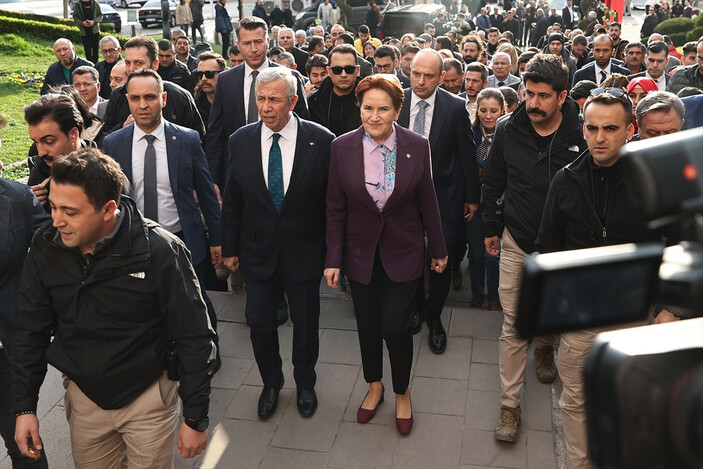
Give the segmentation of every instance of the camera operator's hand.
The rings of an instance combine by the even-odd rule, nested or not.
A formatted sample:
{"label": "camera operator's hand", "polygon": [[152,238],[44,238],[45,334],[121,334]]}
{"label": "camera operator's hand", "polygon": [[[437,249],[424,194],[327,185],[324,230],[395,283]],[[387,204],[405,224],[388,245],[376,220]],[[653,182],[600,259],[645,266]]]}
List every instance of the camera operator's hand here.
{"label": "camera operator's hand", "polygon": [[654,323],[655,324],[660,324],[669,322],[678,321],[681,319],[665,309],[662,309],[656,317]]}

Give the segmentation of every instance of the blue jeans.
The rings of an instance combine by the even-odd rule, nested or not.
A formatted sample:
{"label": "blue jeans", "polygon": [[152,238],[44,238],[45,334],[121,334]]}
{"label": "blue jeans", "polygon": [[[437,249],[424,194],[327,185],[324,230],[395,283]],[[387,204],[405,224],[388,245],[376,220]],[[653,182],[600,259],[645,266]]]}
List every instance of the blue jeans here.
{"label": "blue jeans", "polygon": [[20,469],[24,468],[41,469],[48,468],[48,465],[45,453],[45,449],[41,451],[41,455],[39,459],[31,459],[21,454],[17,445],[14,440],[15,426],[15,417],[12,411],[11,384],[11,376],[10,363],[5,350],[0,348],[0,433],[5,443],[7,450],[7,454],[11,457],[13,469]]}
{"label": "blue jeans", "polygon": [[499,260],[500,256],[492,256],[487,253],[485,249],[483,223],[482,218],[483,206],[481,203],[478,209],[471,221],[466,224],[469,251],[467,255],[469,262],[469,269],[471,289],[471,300],[481,300],[484,293],[484,286],[485,284],[487,303],[490,305],[495,305],[500,303],[498,294],[499,274]]}

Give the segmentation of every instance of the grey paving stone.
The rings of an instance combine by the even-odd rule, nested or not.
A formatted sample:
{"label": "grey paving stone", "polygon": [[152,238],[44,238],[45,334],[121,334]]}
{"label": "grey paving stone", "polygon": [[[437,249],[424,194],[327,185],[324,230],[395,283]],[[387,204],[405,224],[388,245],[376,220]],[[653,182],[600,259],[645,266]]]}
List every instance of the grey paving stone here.
{"label": "grey paving stone", "polygon": [[414,376],[432,377],[462,380],[467,380],[469,373],[469,365],[471,358],[471,346],[472,340],[468,338],[458,337],[449,337],[447,344],[447,348],[444,354],[440,355],[435,354],[426,346],[420,348],[415,366]]}
{"label": "grey paving stone", "polygon": [[[224,419],[240,419],[256,421],[261,421],[257,414],[257,410],[258,400],[263,386],[253,386],[243,385],[236,393],[224,411]],[[284,387],[280,392],[277,411],[266,421],[276,423],[280,422],[289,402],[295,393],[293,389]]]}
{"label": "grey paving stone", "polygon": [[501,391],[500,379],[498,365],[478,363],[472,363],[471,365],[469,379],[469,389],[473,390],[492,391]]}
{"label": "grey paving stone", "polygon": [[254,356],[249,335],[249,328],[246,324],[234,323],[218,323],[219,347],[221,357],[228,357],[250,359],[254,359]]}
{"label": "grey paving stone", "polygon": [[495,440],[493,431],[486,431],[470,429],[465,429],[463,433],[461,459],[461,464],[474,464],[492,467],[522,468],[526,468],[527,462],[527,442],[524,432],[518,434],[518,440],[514,443],[499,442]]}
{"label": "grey paving stone", "polygon": [[211,382],[211,388],[238,389],[241,385],[249,372],[251,368],[255,366],[255,361],[251,359],[245,359],[225,357],[221,357],[222,361],[222,368],[216,373]]}
{"label": "grey paving stone", "polygon": [[356,330],[357,328],[352,301],[344,301],[338,298],[330,298],[328,299],[321,299],[320,308],[320,329]]}
{"label": "grey paving stone", "polygon": [[340,427],[330,455],[329,467],[336,468],[355,468],[364,467],[373,468],[390,467],[393,461],[399,437],[396,427],[377,425],[362,425],[355,422],[343,422]]}
{"label": "grey paving stone", "polygon": [[412,380],[411,391],[412,402],[414,411],[427,413],[460,416],[464,416],[464,408],[466,400],[467,382],[462,380],[451,380],[434,378],[416,377]]}
{"label": "grey paving stone", "polygon": [[341,330],[327,329],[322,331],[320,342],[319,362],[342,364],[361,365],[361,356],[359,346],[358,335],[355,330]]}
{"label": "grey paving stone", "polygon": [[272,441],[272,446],[276,447],[314,451],[330,451],[353,387],[358,370],[356,366],[322,363],[317,366],[318,381],[315,388],[319,403],[317,411],[312,418],[303,418],[298,413],[294,397],[288,405],[289,410],[284,414]]}
{"label": "grey paving stone", "polygon": [[257,468],[267,448],[276,429],[276,424],[272,422],[255,422],[244,420],[226,419],[217,424],[210,438],[208,448],[195,461],[195,467],[204,469],[233,467],[233,463],[239,468]]}
{"label": "grey paving stone", "polygon": [[214,304],[216,303],[212,296],[217,296],[219,301],[225,301],[219,309],[215,306],[217,311],[218,321],[229,322],[246,323],[245,313],[246,298],[246,294],[235,294],[227,292],[208,292]]}
{"label": "grey paving stone", "polygon": [[555,460],[554,442],[552,432],[547,432],[527,430],[527,443],[528,469],[544,469],[556,467]]}
{"label": "grey paving stone", "polygon": [[325,452],[318,452],[306,451],[278,448],[266,448],[264,456],[259,466],[262,469],[278,469],[282,468],[293,469],[302,469],[321,468],[326,467],[329,458],[329,454]]}
{"label": "grey paving stone", "polygon": [[474,339],[473,341],[472,356],[471,358],[473,363],[498,364],[498,340]]}
{"label": "grey paving stone", "polygon": [[65,392],[62,381],[62,373],[52,366],[50,364],[47,368],[47,373],[44,381],[40,389],[39,398],[37,409],[37,416],[40,420],[57,405],[62,403],[63,397]]}
{"label": "grey paving stone", "polygon": [[210,426],[213,426],[223,418],[226,410],[229,406],[237,392],[236,390],[230,389],[221,389],[212,387],[210,397],[209,411]]}
{"label": "grey paving stone", "polygon": [[494,312],[486,310],[466,309],[461,309],[455,308],[455,314],[453,314],[453,319],[450,330],[450,335],[457,336],[492,339],[496,339],[500,336],[503,320],[503,312]]}
{"label": "grey paving stone", "polygon": [[213,305],[218,316],[219,317],[223,310],[231,299],[229,298],[233,296],[231,292],[208,291],[207,293]]}
{"label": "grey paving stone", "polygon": [[462,419],[452,416],[417,413],[414,417],[414,423],[412,431],[409,435],[400,437],[396,454],[392,468],[451,468],[459,466],[460,456],[462,425]]}
{"label": "grey paving stone", "polygon": [[71,444],[68,421],[66,419],[65,410],[63,406],[54,406],[40,421],[40,435],[51,467],[58,467],[71,457]]}
{"label": "grey paving stone", "polygon": [[541,383],[536,379],[536,369],[535,360],[533,354],[533,347],[529,346],[525,374],[525,399],[521,406],[529,429],[543,431],[552,431],[551,385],[547,384]]}
{"label": "grey paving stone", "polygon": [[467,395],[464,424],[465,428],[475,429],[487,431],[493,431],[500,413],[500,392],[492,391],[482,391],[469,389]]}

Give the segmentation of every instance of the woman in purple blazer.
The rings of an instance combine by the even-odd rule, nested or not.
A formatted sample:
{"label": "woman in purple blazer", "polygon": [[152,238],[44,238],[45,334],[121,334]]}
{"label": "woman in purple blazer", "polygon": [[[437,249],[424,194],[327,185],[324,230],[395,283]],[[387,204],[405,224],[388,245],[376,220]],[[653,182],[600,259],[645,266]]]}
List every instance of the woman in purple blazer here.
{"label": "woman in purple blazer", "polygon": [[383,341],[385,340],[390,359],[393,387],[396,397],[396,425],[401,434],[409,434],[413,423],[409,384],[413,352],[412,336],[409,330],[412,320],[416,289],[423,274],[425,249],[423,233],[427,233],[432,269],[442,272],[446,266],[447,254],[442,235],[439,211],[431,175],[430,150],[427,138],[395,125],[404,97],[403,90],[397,82],[383,75],[374,75],[361,80],[356,90],[361,109],[362,127],[339,137],[332,142],[327,198],[327,251],[324,274],[330,287],[337,289],[341,268],[349,278],[356,316],[365,379],[369,384],[369,390],[357,413],[358,423],[366,423],[374,417],[376,409],[384,400],[382,377]]}

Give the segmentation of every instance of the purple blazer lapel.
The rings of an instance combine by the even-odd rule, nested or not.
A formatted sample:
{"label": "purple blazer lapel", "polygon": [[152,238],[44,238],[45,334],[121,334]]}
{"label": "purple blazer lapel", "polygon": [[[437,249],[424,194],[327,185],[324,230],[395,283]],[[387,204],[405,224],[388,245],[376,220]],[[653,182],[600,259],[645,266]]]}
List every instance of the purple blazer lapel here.
{"label": "purple blazer lapel", "polygon": [[340,160],[345,169],[349,180],[358,199],[364,203],[367,207],[376,213],[380,212],[366,188],[364,169],[363,138],[364,130],[361,126],[353,135],[348,144],[344,155]]}

